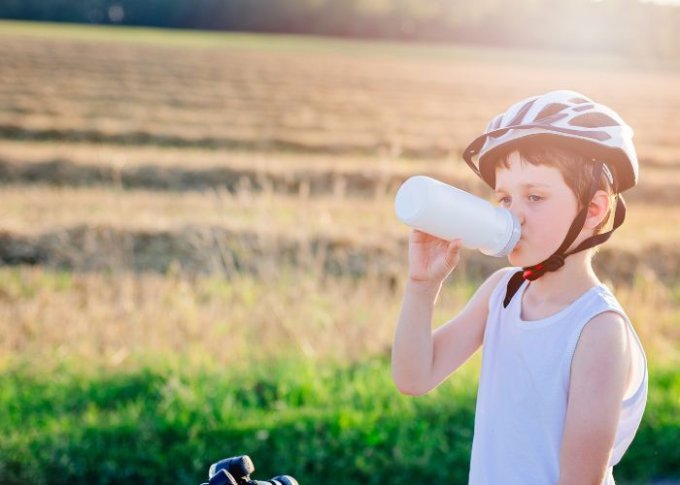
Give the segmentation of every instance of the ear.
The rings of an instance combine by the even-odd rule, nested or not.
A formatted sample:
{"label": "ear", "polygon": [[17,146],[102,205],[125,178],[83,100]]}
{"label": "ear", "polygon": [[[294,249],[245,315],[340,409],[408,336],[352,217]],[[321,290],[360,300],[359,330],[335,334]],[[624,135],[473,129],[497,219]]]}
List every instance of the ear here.
{"label": "ear", "polygon": [[597,227],[605,218],[610,207],[611,202],[608,194],[603,190],[598,190],[593,197],[589,204],[586,219],[584,224],[584,228],[593,229]]}

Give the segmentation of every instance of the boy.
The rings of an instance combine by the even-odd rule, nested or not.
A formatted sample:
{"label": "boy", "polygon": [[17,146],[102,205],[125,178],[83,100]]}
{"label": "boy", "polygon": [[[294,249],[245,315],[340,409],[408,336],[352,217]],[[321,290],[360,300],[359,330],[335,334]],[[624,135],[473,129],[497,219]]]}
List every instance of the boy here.
{"label": "boy", "polygon": [[[468,146],[463,155],[469,166],[496,191],[498,203],[513,212],[521,222],[522,236],[508,258],[513,267],[502,269],[487,278],[458,316],[431,333],[432,309],[443,282],[459,262],[460,240],[448,242],[414,229],[409,241],[409,277],[395,336],[392,357],[392,377],[402,393],[417,395],[429,392],[463,364],[484,343],[469,478],[470,484],[614,484],[612,469],[618,463],[637,431],[645,406],[647,394],[647,367],[645,354],[630,321],[610,290],[596,278],[591,262],[595,246],[605,241],[625,219],[625,205],[619,193],[637,184],[638,165],[630,129],[614,111],[574,91],[555,91],[520,101],[490,122],[485,132]],[[612,230],[603,231],[613,213]]]}

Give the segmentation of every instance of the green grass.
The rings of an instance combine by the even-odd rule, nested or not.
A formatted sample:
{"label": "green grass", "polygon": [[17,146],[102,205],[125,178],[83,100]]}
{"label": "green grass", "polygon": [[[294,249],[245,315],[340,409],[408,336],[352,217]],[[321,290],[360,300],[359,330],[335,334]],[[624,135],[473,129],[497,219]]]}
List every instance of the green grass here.
{"label": "green grass", "polygon": [[[400,395],[391,383],[388,360],[383,357],[345,365],[314,365],[298,361],[280,361],[256,367],[223,369],[152,363],[125,372],[87,371],[82,365],[66,364],[50,374],[37,373],[30,364],[11,364],[0,376],[0,482],[5,483],[200,483],[210,463],[226,456],[249,453],[257,468],[255,478],[263,479],[284,473],[293,475],[303,484],[466,482],[474,413],[476,367],[471,365],[427,396],[415,398]],[[680,460],[680,416],[677,411],[680,392],[680,373],[674,370],[652,370],[649,404],[639,434],[615,472],[617,483],[645,483],[653,477],[680,477],[675,466]]]}

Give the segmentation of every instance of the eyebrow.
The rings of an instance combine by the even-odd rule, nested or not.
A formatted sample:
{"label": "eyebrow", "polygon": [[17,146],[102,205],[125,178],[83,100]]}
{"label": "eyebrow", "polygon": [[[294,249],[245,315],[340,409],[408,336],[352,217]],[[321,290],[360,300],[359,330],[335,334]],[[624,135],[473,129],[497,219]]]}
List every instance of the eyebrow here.
{"label": "eyebrow", "polygon": [[[527,188],[550,188],[550,184],[538,183],[524,183],[526,184],[521,184],[520,187]],[[504,187],[500,187],[495,190],[497,193],[500,192],[506,192],[506,190]]]}

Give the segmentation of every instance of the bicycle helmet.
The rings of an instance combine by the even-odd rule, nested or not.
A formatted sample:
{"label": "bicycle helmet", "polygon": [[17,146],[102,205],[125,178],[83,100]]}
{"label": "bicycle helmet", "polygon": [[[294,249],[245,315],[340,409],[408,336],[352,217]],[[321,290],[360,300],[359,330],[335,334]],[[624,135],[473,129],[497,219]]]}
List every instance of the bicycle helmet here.
{"label": "bicycle helmet", "polygon": [[594,196],[602,173],[608,178],[617,197],[613,228],[609,231],[586,239],[570,252],[565,252],[577,237],[583,227],[587,213],[587,204],[576,216],[563,242],[555,253],[540,263],[523,269],[510,278],[504,302],[505,308],[524,280],[535,280],[549,271],[555,271],[562,267],[567,256],[602,243],[608,239],[613,231],[621,225],[625,218],[625,203],[620,193],[636,185],[638,180],[638,161],[632,139],[633,131],[615,111],[577,92],[568,90],[559,90],[528,98],[512,105],[507,111],[496,116],[489,122],[484,133],[471,142],[463,153],[464,160],[491,188],[495,188],[495,161],[509,151],[536,143],[557,145],[584,155],[586,159],[593,161],[593,174],[589,200]]}

